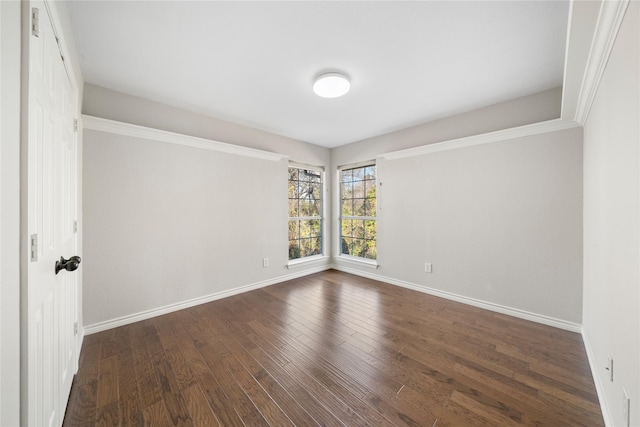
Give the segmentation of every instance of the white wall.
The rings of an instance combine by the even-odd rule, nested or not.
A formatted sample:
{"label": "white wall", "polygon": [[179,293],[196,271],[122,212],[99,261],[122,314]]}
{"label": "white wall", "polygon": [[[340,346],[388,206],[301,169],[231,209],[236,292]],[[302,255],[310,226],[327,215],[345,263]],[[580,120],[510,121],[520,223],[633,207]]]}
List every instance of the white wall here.
{"label": "white wall", "polygon": [[20,409],[20,261],[20,108],[20,1],[1,1],[0,6],[0,55],[2,59],[0,71],[0,169],[1,173],[0,186],[0,334],[0,426],[19,426]]}
{"label": "white wall", "polygon": [[[640,426],[640,313],[639,276],[640,188],[639,164],[640,118],[640,87],[639,48],[640,4],[632,0],[628,7],[584,129],[584,282],[583,333],[603,402],[603,410],[611,425],[624,426],[622,406],[623,386],[629,391],[632,404],[630,426]],[[609,381],[606,369],[608,354],[614,358],[614,382]]]}
{"label": "white wall", "polygon": [[[582,239],[582,158],[581,129],[574,129],[548,133],[401,159],[379,161],[380,198],[378,259],[380,275],[520,311],[575,324],[581,323]],[[424,262],[433,263],[433,274],[424,272]]]}
{"label": "white wall", "polygon": [[[92,331],[145,316],[145,312],[211,296],[221,295],[245,286],[270,282],[318,268],[319,264],[287,270],[287,160],[274,161],[188,147],[97,131],[84,130],[84,253],[83,264],[85,276],[84,303],[85,324]],[[126,95],[87,85],[84,108],[85,113],[226,142],[232,142],[276,152],[282,149],[293,161],[328,167],[330,159],[327,149],[231,124]],[[262,267],[262,258],[270,258],[270,267]]]}
{"label": "white wall", "polygon": [[[461,297],[468,302],[486,302],[490,308],[504,308],[513,314],[531,314],[538,320],[576,330],[581,320],[582,237],[581,232],[581,130],[575,129],[397,160],[379,160],[380,199],[378,216],[378,260],[380,265],[377,270],[342,263],[334,246],[334,262],[354,272],[388,278],[427,290]],[[332,172],[340,165],[372,159],[389,151],[419,146],[559,118],[561,88],[503,103],[341,147],[332,150]],[[333,231],[338,230],[338,205],[334,203]],[[433,262],[434,273],[430,274],[424,272],[424,262]]]}

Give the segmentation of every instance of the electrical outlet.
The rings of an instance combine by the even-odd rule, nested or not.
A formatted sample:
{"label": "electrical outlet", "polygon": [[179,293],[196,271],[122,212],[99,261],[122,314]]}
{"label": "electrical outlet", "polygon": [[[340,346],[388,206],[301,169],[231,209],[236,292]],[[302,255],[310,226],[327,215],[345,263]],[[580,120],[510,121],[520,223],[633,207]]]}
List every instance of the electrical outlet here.
{"label": "electrical outlet", "polygon": [[263,261],[263,267],[269,267],[269,258],[264,258]]}
{"label": "electrical outlet", "polygon": [[608,361],[607,365],[605,369],[609,372],[609,377],[611,382],[615,381],[614,380],[614,372],[613,359],[611,355],[608,356]]}
{"label": "electrical outlet", "polygon": [[630,425],[630,400],[627,392],[625,388],[623,388],[623,414],[624,426],[629,427]]}
{"label": "electrical outlet", "polygon": [[425,272],[428,273],[432,273],[432,264],[430,263],[425,263],[424,268]]}

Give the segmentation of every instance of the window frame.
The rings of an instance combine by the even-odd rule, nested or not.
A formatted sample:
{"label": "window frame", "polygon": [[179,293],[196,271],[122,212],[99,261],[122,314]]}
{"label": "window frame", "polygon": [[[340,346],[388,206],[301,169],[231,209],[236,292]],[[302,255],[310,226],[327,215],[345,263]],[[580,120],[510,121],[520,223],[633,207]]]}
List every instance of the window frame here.
{"label": "window frame", "polygon": [[[320,253],[290,259],[288,253],[287,257],[288,261],[286,266],[289,268],[296,265],[321,259],[326,258],[326,216],[327,202],[326,198],[327,188],[325,169],[323,166],[317,166],[289,161],[287,170],[288,174],[287,181],[289,185],[289,170],[293,168],[300,170],[306,170],[315,172],[320,175],[320,210],[319,215],[311,216],[303,216],[289,217],[289,204],[290,198],[288,192],[287,203],[287,246],[289,251],[289,243],[291,242],[289,234],[289,222],[293,220],[297,221],[312,220],[319,220],[320,224]],[[298,236],[298,240],[302,239]]]}
{"label": "window frame", "polygon": [[[336,175],[337,189],[337,210],[338,214],[336,247],[339,260],[356,263],[374,268],[378,268],[378,204],[379,200],[378,177],[378,166],[375,160],[366,161],[338,166]],[[376,191],[374,216],[369,215],[365,216],[343,215],[343,186],[342,175],[345,170],[362,169],[367,167],[375,167],[375,185]],[[342,231],[343,220],[352,220],[375,221],[376,232],[375,241],[376,253],[375,258],[370,258],[343,253],[342,246]]]}

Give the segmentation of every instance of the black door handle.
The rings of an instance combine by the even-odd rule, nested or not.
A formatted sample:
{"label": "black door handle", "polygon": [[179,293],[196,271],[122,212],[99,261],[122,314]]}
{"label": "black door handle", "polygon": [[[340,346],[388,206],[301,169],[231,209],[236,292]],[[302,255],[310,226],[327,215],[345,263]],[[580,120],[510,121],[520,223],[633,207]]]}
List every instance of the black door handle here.
{"label": "black door handle", "polygon": [[78,256],[73,256],[66,260],[62,257],[60,257],[60,260],[55,262],[55,274],[57,275],[61,270],[72,271],[76,270],[81,262],[81,258]]}

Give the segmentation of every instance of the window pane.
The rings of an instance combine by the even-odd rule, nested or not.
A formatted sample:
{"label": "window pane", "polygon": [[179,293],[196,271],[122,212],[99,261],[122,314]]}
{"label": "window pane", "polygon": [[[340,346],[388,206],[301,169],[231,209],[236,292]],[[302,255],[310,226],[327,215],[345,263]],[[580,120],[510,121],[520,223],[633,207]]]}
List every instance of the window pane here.
{"label": "window pane", "polygon": [[289,181],[288,186],[288,196],[290,199],[294,199],[298,198],[298,181]]}
{"label": "window pane", "polygon": [[310,186],[310,196],[312,200],[321,200],[322,198],[322,185],[319,183],[312,183]]}
{"label": "window pane", "polygon": [[319,200],[314,200],[316,201],[311,201],[309,204],[309,216],[321,216],[321,205]]}
{"label": "window pane", "polygon": [[310,232],[310,236],[314,237],[318,237],[322,234],[320,234],[321,226],[321,221],[319,220],[310,220],[309,222]]}
{"label": "window pane", "polygon": [[299,192],[298,197],[301,199],[306,199],[309,197],[310,189],[310,183],[306,181],[299,181]]}
{"label": "window pane", "polygon": [[365,197],[370,198],[372,198],[376,196],[376,182],[374,181],[364,181],[365,187]]}
{"label": "window pane", "polygon": [[375,180],[376,179],[375,170],[375,166],[369,166],[364,168],[364,175],[365,179],[371,180]]}
{"label": "window pane", "polygon": [[346,220],[342,221],[342,228],[341,232],[343,237],[352,237],[352,230],[353,232],[352,224],[352,220]]}
{"label": "window pane", "polygon": [[370,216],[375,217],[376,215],[377,199],[375,198],[369,198],[365,200],[366,208],[366,216]]}
{"label": "window pane", "polygon": [[353,256],[362,257],[363,255],[364,241],[365,240],[361,239],[352,238],[350,247],[349,252],[349,254]]}
{"label": "window pane", "polygon": [[321,182],[321,176],[320,172],[315,171],[311,170],[302,170],[304,171],[300,171],[304,174],[305,178],[304,179],[311,182],[317,183]]}
{"label": "window pane", "polygon": [[342,183],[341,186],[341,199],[345,200],[353,198],[353,183],[349,182],[350,183]]}
{"label": "window pane", "polygon": [[299,241],[297,240],[292,240],[294,241],[289,241],[289,259],[295,259],[300,258],[300,254]]}
{"label": "window pane", "polygon": [[352,182],[353,180],[353,175],[352,170],[343,170],[341,173],[341,180],[343,183]]}
{"label": "window pane", "polygon": [[354,199],[353,202],[353,216],[365,216],[365,207],[364,205],[365,199]]}
{"label": "window pane", "polygon": [[307,238],[305,239],[301,239],[300,244],[300,249],[301,257],[311,256],[311,239]]}
{"label": "window pane", "polygon": [[375,216],[375,210],[371,209],[370,203],[370,199],[364,199],[363,208],[363,216]]}
{"label": "window pane", "polygon": [[351,238],[349,237],[342,237],[341,240],[341,253],[344,254],[350,254]]}
{"label": "window pane", "polygon": [[353,180],[356,181],[362,181],[364,178],[364,168],[359,168],[355,169],[352,169],[353,175]]}
{"label": "window pane", "polygon": [[371,259],[376,259],[377,257],[377,252],[376,241],[372,240],[367,240],[366,243],[367,248],[366,249],[365,257]]}
{"label": "window pane", "polygon": [[288,208],[288,216],[291,217],[298,217],[299,215],[298,199],[289,199]]}
{"label": "window pane", "polygon": [[298,171],[300,171],[296,168],[289,168],[289,181],[298,180]]}
{"label": "window pane", "polygon": [[300,220],[300,237],[303,238],[307,238],[311,236],[311,230],[310,221],[306,220],[302,220],[301,222]]}
{"label": "window pane", "polygon": [[353,200],[344,200],[342,204],[342,216],[352,216],[354,215],[353,210]]}
{"label": "window pane", "polygon": [[353,193],[353,197],[356,198],[364,198],[366,197],[365,192],[365,182],[363,181],[356,181],[358,182],[354,182]]}
{"label": "window pane", "polygon": [[299,224],[300,221],[296,220],[290,220],[289,223],[289,231],[288,236],[289,240],[290,240],[300,239]]}
{"label": "window pane", "polygon": [[299,216],[302,217],[306,217],[310,216],[310,204],[308,200],[304,199],[299,201]]}
{"label": "window pane", "polygon": [[317,237],[310,239],[310,255],[317,255],[321,254],[322,250],[321,242],[321,238]]}
{"label": "window pane", "polygon": [[376,226],[376,221],[372,220],[367,220],[364,225],[365,231],[365,237],[366,239],[375,240],[377,235]]}
{"label": "window pane", "polygon": [[364,239],[365,235],[364,225],[365,221],[361,220],[353,220],[353,237],[360,239]]}

